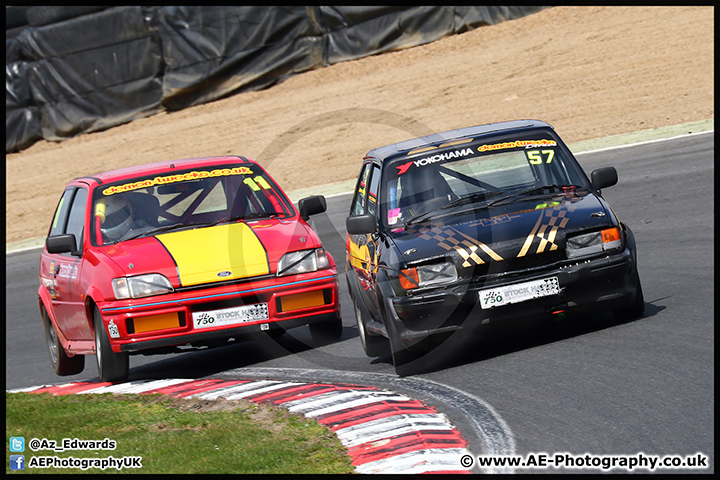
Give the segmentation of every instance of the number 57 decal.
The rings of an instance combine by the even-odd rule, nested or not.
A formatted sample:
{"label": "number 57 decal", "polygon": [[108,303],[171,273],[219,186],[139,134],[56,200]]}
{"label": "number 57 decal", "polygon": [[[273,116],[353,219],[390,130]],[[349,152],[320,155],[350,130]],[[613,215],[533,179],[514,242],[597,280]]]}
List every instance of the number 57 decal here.
{"label": "number 57 decal", "polygon": [[526,151],[526,153],[529,163],[534,165],[538,165],[543,163],[543,155],[547,155],[544,163],[549,164],[551,163],[554,156],[554,150],[529,150],[531,151]]}

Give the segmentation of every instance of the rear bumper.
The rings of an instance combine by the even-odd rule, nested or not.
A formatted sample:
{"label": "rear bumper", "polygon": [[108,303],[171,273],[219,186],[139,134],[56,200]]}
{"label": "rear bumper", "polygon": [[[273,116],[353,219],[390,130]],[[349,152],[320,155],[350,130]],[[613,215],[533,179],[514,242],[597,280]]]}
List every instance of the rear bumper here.
{"label": "rear bumper", "polygon": [[[516,323],[541,321],[560,311],[570,314],[601,313],[630,306],[634,302],[637,290],[634,257],[631,250],[627,249],[621,253],[615,255],[562,267],[548,269],[525,276],[514,276],[511,281],[498,280],[481,285],[469,283],[426,291],[420,294],[392,299],[391,315],[404,346],[410,347],[433,336],[442,336],[460,332],[470,334],[497,326],[511,326]],[[517,303],[484,309],[479,304],[479,291],[490,287],[510,285],[557,276],[560,290],[558,294]]]}
{"label": "rear bumper", "polygon": [[[335,268],[324,270],[290,277],[270,278],[252,282],[201,289],[131,301],[105,303],[98,305],[104,323],[108,331],[112,349],[116,352],[141,353],[146,350],[191,344],[202,344],[216,342],[264,331],[291,328],[340,317],[338,278]],[[260,306],[267,309],[267,318],[233,322],[225,325],[201,326],[201,322],[193,320],[193,316],[208,312],[225,313],[242,306]]]}

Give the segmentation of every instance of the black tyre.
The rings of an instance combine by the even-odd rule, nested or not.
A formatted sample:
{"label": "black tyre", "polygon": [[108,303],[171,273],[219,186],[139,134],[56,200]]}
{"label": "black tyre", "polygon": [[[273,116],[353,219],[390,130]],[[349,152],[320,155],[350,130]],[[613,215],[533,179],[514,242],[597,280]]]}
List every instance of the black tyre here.
{"label": "black tyre", "polygon": [[323,344],[339,339],[342,334],[342,320],[340,316],[327,321],[309,324],[310,332],[314,343]]}
{"label": "black tyre", "polygon": [[363,349],[368,357],[376,357],[390,354],[390,348],[389,341],[384,337],[370,334],[366,329],[364,320],[360,309],[354,297],[353,296],[352,301],[359,335]]}
{"label": "black tyre", "polygon": [[121,382],[127,380],[129,369],[129,357],[127,353],[116,353],[112,351],[107,333],[99,311],[95,308],[94,315],[95,342],[97,366],[100,379],[106,382]]}
{"label": "black tyre", "polygon": [[84,370],[85,360],[85,355],[68,356],[61,343],[58,338],[57,333],[46,311],[42,311],[42,319],[45,331],[46,340],[50,356],[51,363],[56,374],[60,376],[65,376],[79,374]]}
{"label": "black tyre", "polygon": [[392,338],[390,342],[392,353],[393,363],[396,374],[401,377],[413,375],[427,370],[428,366],[428,357],[427,352],[420,350],[409,350],[401,345],[399,345],[399,339],[396,343]]}
{"label": "black tyre", "polygon": [[629,307],[624,309],[616,310],[613,313],[616,320],[623,321],[629,321],[640,317],[643,315],[645,307],[644,296],[639,276],[636,271],[636,279],[637,289],[634,303]]}
{"label": "black tyre", "polygon": [[402,377],[412,375],[426,370],[428,366],[429,356],[426,348],[423,348],[422,344],[418,344],[411,350],[404,346],[400,338],[400,333],[394,323],[392,314],[387,309],[391,308],[386,302],[386,307],[387,319],[386,325],[389,337],[389,341],[394,367],[396,374]]}

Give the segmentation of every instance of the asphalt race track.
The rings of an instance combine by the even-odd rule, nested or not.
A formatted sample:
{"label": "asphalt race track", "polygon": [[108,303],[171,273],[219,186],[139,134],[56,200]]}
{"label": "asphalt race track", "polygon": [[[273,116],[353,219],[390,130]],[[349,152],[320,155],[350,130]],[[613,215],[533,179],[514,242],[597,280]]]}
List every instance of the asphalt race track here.
{"label": "asphalt race track", "polygon": [[[586,172],[604,166],[616,166],[620,183],[603,192],[620,219],[631,226],[637,238],[640,272],[646,300],[645,317],[625,323],[616,323],[610,315],[575,319],[527,331],[458,341],[438,353],[437,369],[404,380],[396,377],[389,357],[367,358],[361,349],[344,278],[340,280],[344,330],[341,340],[329,345],[313,346],[307,327],[292,330],[277,341],[267,337],[222,348],[182,354],[131,358],[130,380],[145,379],[218,377],[229,378],[293,378],[368,384],[410,394],[444,412],[465,435],[474,454],[488,453],[489,441],[503,443],[501,452],[521,455],[568,452],[577,455],[708,455],[710,468],[686,472],[705,473],[714,472],[714,133],[709,133],[577,155]],[[87,357],[84,374],[57,378],[50,366],[37,306],[39,248],[6,255],[6,389],[83,380],[98,380],[94,357]],[[311,218],[325,245],[344,271],[344,226],[350,195],[328,197],[328,213]],[[555,470],[527,470],[549,474]],[[588,471],[567,469],[574,474]]]}

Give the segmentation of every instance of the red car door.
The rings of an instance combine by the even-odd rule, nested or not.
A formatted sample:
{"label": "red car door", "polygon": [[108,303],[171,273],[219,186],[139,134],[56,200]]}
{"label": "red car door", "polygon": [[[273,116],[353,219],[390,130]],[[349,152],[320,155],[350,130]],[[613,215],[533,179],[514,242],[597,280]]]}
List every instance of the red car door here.
{"label": "red car door", "polygon": [[68,195],[68,190],[60,202],[70,201],[70,208],[64,209],[61,203],[50,234],[55,235],[66,233],[75,234],[77,248],[76,252],[59,254],[44,253],[48,258],[43,260],[43,267],[47,264],[47,271],[43,272],[47,277],[51,287],[52,306],[58,326],[64,336],[70,340],[92,340],[92,332],[84,311],[84,293],[81,288],[81,283],[83,264],[82,254],[85,230],[84,226],[85,222],[88,196],[87,190],[83,188],[77,188]]}

